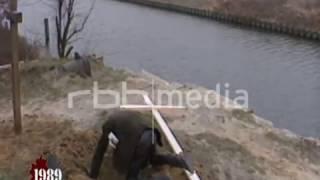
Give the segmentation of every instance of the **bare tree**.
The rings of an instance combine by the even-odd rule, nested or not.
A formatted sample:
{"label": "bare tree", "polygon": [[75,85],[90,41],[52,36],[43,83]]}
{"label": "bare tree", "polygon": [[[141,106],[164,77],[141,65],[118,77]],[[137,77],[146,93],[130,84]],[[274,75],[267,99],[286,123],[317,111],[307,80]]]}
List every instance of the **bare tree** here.
{"label": "bare tree", "polygon": [[73,49],[72,43],[77,40],[77,35],[84,30],[85,26],[92,11],[94,6],[95,0],[93,0],[93,1],[90,8],[86,14],[83,14],[76,12],[76,3],[81,0],[54,0],[54,4],[56,12],[55,21],[56,30],[57,48],[58,54],[60,58],[64,58],[69,56]]}

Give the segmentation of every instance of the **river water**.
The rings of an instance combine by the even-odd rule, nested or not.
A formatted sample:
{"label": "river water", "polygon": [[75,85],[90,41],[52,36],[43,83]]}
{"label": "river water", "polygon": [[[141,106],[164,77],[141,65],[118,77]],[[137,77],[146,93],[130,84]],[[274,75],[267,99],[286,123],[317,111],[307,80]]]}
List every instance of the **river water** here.
{"label": "river water", "polygon": [[[249,106],[254,109],[257,114],[272,121],[276,127],[289,129],[301,135],[308,136],[320,137],[320,44],[278,35],[254,31],[199,18],[110,0],[97,0],[86,29],[77,43],[76,49],[82,52],[94,52],[100,55],[104,55],[107,63],[115,67],[128,68],[135,70],[145,69],[168,80],[197,84],[210,88],[215,88],[217,83],[230,83],[230,91],[237,89],[246,89],[249,94]],[[43,40],[43,17],[50,17],[51,25],[51,31],[54,31],[53,11],[40,0],[20,0],[20,9],[24,14],[24,22],[21,26],[21,32],[33,40]],[[88,1],[82,1],[77,8],[82,10],[89,9]]]}

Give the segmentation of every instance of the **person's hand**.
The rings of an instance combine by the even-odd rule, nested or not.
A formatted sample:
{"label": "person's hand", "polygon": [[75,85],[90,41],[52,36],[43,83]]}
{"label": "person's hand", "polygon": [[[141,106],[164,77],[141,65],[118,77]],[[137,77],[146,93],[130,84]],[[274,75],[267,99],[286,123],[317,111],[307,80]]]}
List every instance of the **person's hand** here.
{"label": "person's hand", "polygon": [[179,154],[178,157],[183,161],[184,165],[184,169],[188,170],[191,174],[192,173],[194,172],[193,164],[192,166],[192,161],[190,157],[183,154]]}

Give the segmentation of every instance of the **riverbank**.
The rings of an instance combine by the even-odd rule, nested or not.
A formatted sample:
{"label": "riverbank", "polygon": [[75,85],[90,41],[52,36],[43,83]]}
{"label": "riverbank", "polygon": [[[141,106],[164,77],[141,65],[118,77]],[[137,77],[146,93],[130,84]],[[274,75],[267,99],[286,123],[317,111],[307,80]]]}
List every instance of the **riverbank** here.
{"label": "riverbank", "polygon": [[[198,86],[168,82],[148,73],[141,73],[118,70],[109,67],[105,67],[99,62],[94,62],[92,66],[93,77],[84,79],[72,73],[60,76],[55,69],[64,61],[56,61],[42,60],[23,64],[21,68],[22,78],[24,125],[24,133],[29,136],[16,137],[10,130],[12,123],[10,100],[9,71],[0,72],[0,102],[0,137],[4,140],[0,142],[0,175],[14,179],[16,174],[26,178],[28,168],[41,152],[50,152],[56,154],[68,175],[69,179],[86,179],[82,168],[90,165],[90,158],[97,139],[100,134],[100,126],[111,111],[93,109],[92,96],[82,96],[76,99],[73,109],[68,109],[67,94],[74,91],[92,89],[94,80],[99,83],[99,89],[110,89],[121,93],[122,81],[127,81],[127,89],[137,89],[152,93],[152,86],[159,90],[176,90],[184,92],[194,90],[204,93],[208,90]],[[185,150],[193,159],[196,168],[203,180],[227,180],[236,178],[260,180],[268,179],[287,180],[299,180],[303,179],[316,180],[320,179],[320,140],[300,137],[288,131],[274,128],[271,123],[257,116],[251,111],[229,104],[225,104],[221,107],[212,109],[202,105],[196,109],[170,110],[160,110],[177,136]],[[127,103],[142,104],[144,99],[135,96],[130,96]],[[182,179],[180,171],[170,170],[170,174],[173,174],[174,179]],[[215,104],[218,98],[225,99],[216,94],[210,97],[210,103]],[[100,96],[99,102],[109,102],[114,100],[107,96]],[[108,169],[107,163],[103,168]],[[13,151],[20,148],[19,152]],[[51,141],[47,144],[49,137]],[[151,84],[154,79],[154,86]],[[20,167],[17,172],[16,167]]]}
{"label": "riverbank", "polygon": [[240,0],[236,1],[230,0],[199,0],[195,1],[191,0],[186,1],[182,0],[154,0],[156,1],[176,4],[179,5],[184,5],[190,7],[202,9],[207,9],[218,12],[222,12],[228,14],[253,18],[257,18],[261,20],[271,22],[289,25],[298,28],[304,28],[316,31],[320,31],[320,2],[316,0],[270,0],[266,1],[254,0]]}
{"label": "riverbank", "polygon": [[280,33],[296,37],[312,40],[320,40],[320,28],[319,23],[320,7],[320,3],[312,0],[305,1],[291,0],[275,1],[277,0],[268,1],[244,0],[240,1],[222,0],[209,0],[191,1],[193,0],[185,1],[177,0],[173,1],[163,0],[149,0],[145,1],[141,0],[128,0],[123,2],[129,2],[142,5],[188,14],[207,18],[229,23],[240,25],[270,32]]}

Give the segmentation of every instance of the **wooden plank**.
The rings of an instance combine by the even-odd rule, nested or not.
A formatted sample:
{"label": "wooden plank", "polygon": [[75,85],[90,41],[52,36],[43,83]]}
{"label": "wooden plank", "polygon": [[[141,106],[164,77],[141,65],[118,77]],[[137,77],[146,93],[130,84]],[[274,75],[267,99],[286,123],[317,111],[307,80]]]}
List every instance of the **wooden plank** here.
{"label": "wooden plank", "polygon": [[[0,65],[0,70],[6,70],[11,69],[11,64],[8,64],[4,65]],[[24,61],[19,61],[19,67],[25,63]]]}
{"label": "wooden plank", "polygon": [[11,65],[9,64],[7,65],[2,65],[0,66],[0,70],[4,70],[12,68],[11,67]]}
{"label": "wooden plank", "polygon": [[[165,120],[163,119],[160,113],[157,109],[152,109],[152,113],[160,127],[162,131],[166,137],[171,147],[176,154],[183,154],[183,151],[180,145],[173,134]],[[185,169],[184,171],[189,180],[200,180],[200,178],[196,172],[195,170],[193,173],[191,173]],[[152,102],[148,96],[146,95],[144,95],[144,99],[146,104],[152,107],[154,106]]]}
{"label": "wooden plank", "polygon": [[168,106],[156,105],[151,107],[150,105],[122,105],[119,107],[124,109],[139,110],[145,110],[160,109],[165,109],[163,110],[170,109],[184,109],[187,107],[181,106]]}

